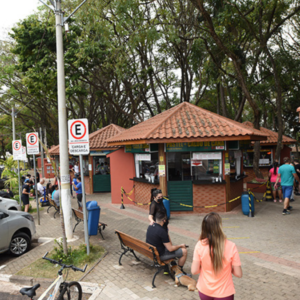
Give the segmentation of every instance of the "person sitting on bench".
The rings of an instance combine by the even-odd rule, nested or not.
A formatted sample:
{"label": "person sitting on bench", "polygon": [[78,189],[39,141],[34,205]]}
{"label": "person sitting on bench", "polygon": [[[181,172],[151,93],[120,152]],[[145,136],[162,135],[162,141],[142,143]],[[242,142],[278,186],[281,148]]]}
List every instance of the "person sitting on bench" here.
{"label": "person sitting on bench", "polygon": [[156,212],[156,219],[154,223],[148,227],[146,235],[146,242],[156,247],[160,256],[161,261],[165,261],[174,258],[179,258],[178,262],[178,266],[184,274],[183,267],[187,257],[187,252],[186,245],[184,244],[177,245],[173,245],[169,237],[167,230],[164,226],[164,224],[167,220],[167,215],[162,212]]}

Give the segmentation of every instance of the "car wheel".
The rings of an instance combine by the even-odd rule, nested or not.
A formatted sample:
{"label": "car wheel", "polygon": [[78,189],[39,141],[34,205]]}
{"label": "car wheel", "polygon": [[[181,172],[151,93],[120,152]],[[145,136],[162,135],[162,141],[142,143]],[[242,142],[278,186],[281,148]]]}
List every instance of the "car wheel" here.
{"label": "car wheel", "polygon": [[19,256],[25,253],[30,247],[30,239],[28,235],[22,232],[19,232],[14,235],[11,241],[9,250],[11,254],[15,256]]}
{"label": "car wheel", "polygon": [[13,211],[17,211],[17,208],[15,207],[11,207],[7,210]]}

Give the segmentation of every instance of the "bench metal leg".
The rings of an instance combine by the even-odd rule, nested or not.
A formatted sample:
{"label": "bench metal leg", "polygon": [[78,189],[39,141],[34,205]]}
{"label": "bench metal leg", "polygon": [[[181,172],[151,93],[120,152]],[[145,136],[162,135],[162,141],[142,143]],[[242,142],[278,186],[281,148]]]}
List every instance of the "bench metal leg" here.
{"label": "bench metal leg", "polygon": [[135,250],[130,249],[130,252],[133,254],[137,261],[141,261],[140,260],[136,255],[134,251]]}
{"label": "bench metal leg", "polygon": [[159,267],[153,278],[152,283],[152,288],[156,288],[155,284],[154,284],[156,276],[160,273],[163,268],[161,267]]}
{"label": "bench metal leg", "polygon": [[49,213],[49,209],[54,206],[50,205],[47,210],[47,213]]}
{"label": "bench metal leg", "polygon": [[124,251],[121,255],[119,259],[119,265],[123,265],[121,263],[122,256],[127,253],[130,249],[124,249]]}
{"label": "bench metal leg", "polygon": [[74,233],[77,226],[81,221],[80,219],[79,222],[78,220],[74,227],[73,231]]}
{"label": "bench metal leg", "polygon": [[100,225],[98,228],[99,233],[101,236],[103,240],[105,240],[102,233],[102,229]]}
{"label": "bench metal leg", "polygon": [[59,214],[59,210],[56,210],[55,214],[54,212],[54,220],[56,217],[55,216],[58,212]]}

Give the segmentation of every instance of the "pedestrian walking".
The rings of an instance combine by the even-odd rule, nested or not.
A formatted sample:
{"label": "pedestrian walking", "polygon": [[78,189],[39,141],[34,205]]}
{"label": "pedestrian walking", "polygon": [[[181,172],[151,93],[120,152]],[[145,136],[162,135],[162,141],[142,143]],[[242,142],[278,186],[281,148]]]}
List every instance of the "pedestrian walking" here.
{"label": "pedestrian walking", "polygon": [[227,239],[222,229],[222,221],[220,216],[216,213],[212,212],[205,216],[202,222],[202,229],[199,241],[197,243],[194,250],[193,260],[191,270],[192,274],[200,274],[198,279],[197,286],[201,300],[212,300],[217,299],[230,300],[234,299],[235,290],[232,278],[232,274],[238,278],[242,278],[242,270],[239,255],[235,244]]}
{"label": "pedestrian walking", "polygon": [[283,165],[279,167],[278,173],[275,185],[275,189],[276,188],[278,184],[280,179],[281,179],[281,184],[284,201],[284,206],[282,214],[284,215],[288,215],[292,209],[292,205],[291,207],[289,204],[293,191],[294,183],[294,179],[296,179],[299,183],[299,178],[297,174],[296,173],[294,166],[290,165],[290,158],[286,157],[283,159],[284,163]]}
{"label": "pedestrian walking", "polygon": [[24,211],[27,212],[28,212],[29,208],[29,198],[31,186],[33,185],[33,181],[29,180],[28,182],[24,183],[23,187],[22,188],[22,192],[21,199],[23,203],[24,207]]}
{"label": "pedestrian walking", "polygon": [[281,183],[281,179],[280,179],[275,188],[275,185],[278,173],[279,165],[278,167],[278,162],[275,161],[274,164],[273,169],[272,167],[269,171],[269,175],[271,186],[272,191],[274,200],[274,202],[277,202],[276,197],[276,192],[278,192],[279,202],[282,202],[282,192]]}

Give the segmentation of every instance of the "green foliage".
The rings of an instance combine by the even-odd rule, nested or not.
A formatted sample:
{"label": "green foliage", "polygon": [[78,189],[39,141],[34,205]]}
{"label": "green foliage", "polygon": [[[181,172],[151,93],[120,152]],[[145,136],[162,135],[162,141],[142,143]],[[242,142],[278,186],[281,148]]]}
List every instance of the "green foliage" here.
{"label": "green foliage", "polygon": [[55,239],[54,241],[56,245],[53,250],[53,252],[51,256],[51,258],[58,261],[60,260],[64,263],[68,264],[72,264],[76,266],[81,265],[84,263],[89,264],[89,263],[94,261],[95,257],[99,257],[105,250],[101,247],[96,245],[91,245],[90,243],[90,253],[88,256],[86,252],[87,251],[86,246],[85,244],[81,244],[78,248],[72,249],[70,245],[68,248],[68,253],[64,254],[62,242],[59,241]]}
{"label": "green foliage", "polygon": [[[7,179],[5,182],[5,187],[10,187],[10,189],[14,192],[18,191],[18,173],[14,170],[17,170],[17,161],[15,161],[13,160],[13,156],[10,156],[4,160],[0,160],[0,164],[4,166],[3,173],[2,171],[1,178],[5,178]],[[20,171],[20,175],[21,177],[26,174],[26,171]]]}

